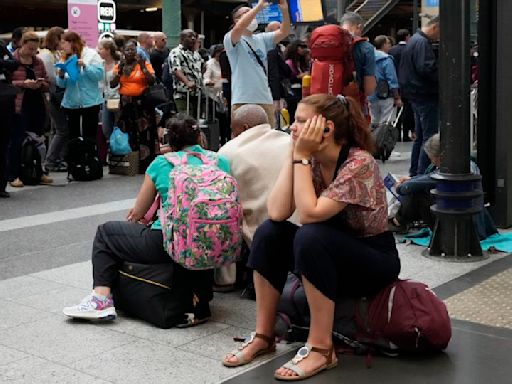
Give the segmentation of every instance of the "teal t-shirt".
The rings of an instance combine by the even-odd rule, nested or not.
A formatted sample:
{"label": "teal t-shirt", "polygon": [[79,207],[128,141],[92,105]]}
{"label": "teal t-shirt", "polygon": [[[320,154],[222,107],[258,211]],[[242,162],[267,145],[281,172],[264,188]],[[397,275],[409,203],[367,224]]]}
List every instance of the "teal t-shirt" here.
{"label": "teal t-shirt", "polygon": [[[167,203],[169,183],[169,176],[170,172],[173,168],[172,164],[166,160],[164,156],[160,155],[150,164],[145,173],[150,177],[162,199],[163,207],[167,208],[168,204]],[[182,151],[175,152],[181,157],[187,152],[212,153],[212,152],[204,150],[201,146],[197,145],[187,147]],[[226,158],[215,153],[218,159],[218,165],[220,169],[228,173],[231,173],[229,162]],[[194,165],[198,165],[202,164],[200,159],[193,156],[189,156],[188,163]],[[152,229],[161,229],[160,219],[157,219],[151,226]]]}

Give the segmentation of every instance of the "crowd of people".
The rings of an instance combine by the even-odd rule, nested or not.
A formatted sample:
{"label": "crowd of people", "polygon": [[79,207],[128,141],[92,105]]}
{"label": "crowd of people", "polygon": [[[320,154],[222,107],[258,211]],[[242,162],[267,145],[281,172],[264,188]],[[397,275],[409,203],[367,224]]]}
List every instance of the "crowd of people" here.
{"label": "crowd of people", "polygon": [[[30,32],[14,33],[10,46],[2,45],[1,82],[22,90],[0,100],[2,149],[9,148],[7,157],[0,162],[0,177],[14,187],[23,187],[19,172],[22,144],[28,135],[40,141],[42,174],[40,183],[52,183],[49,172],[66,170],[66,142],[80,136],[96,142],[99,121],[103,122],[101,133],[107,140],[116,125],[129,134],[130,145],[144,163],[145,178],[127,222],[109,222],[98,228],[93,247],[93,291],[79,305],[63,309],[67,316],[85,318],[116,317],[112,292],[123,261],[145,264],[172,263],[180,281],[186,281],[199,299],[200,307],[193,309],[195,318],[181,325],[197,325],[209,319],[213,283],[228,285],[235,283],[234,264],[215,270],[191,270],[170,259],[164,245],[160,217],[149,226],[140,222],[158,194],[163,202],[161,209],[168,209],[169,176],[174,166],[168,154],[160,156],[159,140],[166,136],[172,155],[201,165],[201,155],[215,158],[220,169],[238,181],[244,218],[239,230],[250,250],[248,266],[253,272],[257,311],[255,331],[249,339],[222,361],[226,367],[240,366],[275,350],[274,329],[277,305],[289,271],[301,276],[312,316],[308,341],[296,357],[275,372],[276,379],[295,380],[307,378],[338,364],[332,342],[335,298],[342,296],[362,297],[374,294],[396,279],[401,267],[393,235],[389,230],[385,187],[373,154],[376,146],[369,125],[389,122],[397,108],[409,108],[402,116],[403,141],[415,138],[409,177],[431,171],[423,144],[438,132],[437,61],[431,43],[439,38],[439,19],[433,19],[411,37],[407,30],[399,30],[397,46],[389,36],[377,36],[372,44],[361,37],[363,22],[358,13],[345,14],[341,26],[360,40],[353,52],[358,98],[320,94],[302,98],[301,80],[312,73],[309,35],[303,40],[290,37],[291,29],[286,0],[279,1],[284,20],[270,24],[259,34],[256,16],[268,3],[261,0],[253,7],[239,6],[232,12],[233,26],[221,43],[204,52],[200,35],[188,28],[181,32],[179,45],[168,50],[165,33],[140,34],[137,40],[109,39],[100,41],[97,47],[87,47],[77,33],[56,27],[49,30],[41,48],[38,36]],[[217,153],[206,151],[198,119],[206,117],[202,105],[205,95],[212,101],[220,123],[221,150]],[[177,114],[158,122],[155,106],[147,103],[146,92],[156,83],[164,84]],[[289,134],[279,129],[283,105],[290,111]],[[69,63],[75,57],[78,77],[56,65]],[[48,151],[44,151],[46,115],[51,129]],[[1,196],[7,197],[4,184],[0,185]]]}

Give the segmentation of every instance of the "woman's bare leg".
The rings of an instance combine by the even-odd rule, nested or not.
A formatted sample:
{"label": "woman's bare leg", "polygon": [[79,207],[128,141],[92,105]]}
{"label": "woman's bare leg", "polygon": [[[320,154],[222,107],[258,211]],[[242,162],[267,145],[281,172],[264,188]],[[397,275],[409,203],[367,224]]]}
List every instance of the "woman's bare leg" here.
{"label": "woman's bare leg", "polygon": [[[257,311],[256,318],[256,332],[270,337],[274,335],[274,331],[275,321],[280,294],[264,277],[254,270],[253,277],[256,293],[256,307]],[[252,356],[260,350],[269,347],[268,343],[264,340],[256,337],[253,342],[244,349],[244,356],[248,358]],[[232,354],[228,354],[225,359],[225,361],[236,363],[238,359]]]}
{"label": "woman's bare leg", "polygon": [[[332,332],[333,328],[335,303],[324,295],[317,289],[303,276],[302,279],[310,311],[311,322],[310,323],[310,332],[308,338],[308,343],[317,348],[328,349],[332,347]],[[312,352],[307,358],[298,363],[298,366],[307,373],[315,370],[326,363],[326,358],[318,353]],[[275,372],[280,375],[297,376],[295,372],[281,367]],[[334,351],[333,353],[333,361],[336,359]]]}

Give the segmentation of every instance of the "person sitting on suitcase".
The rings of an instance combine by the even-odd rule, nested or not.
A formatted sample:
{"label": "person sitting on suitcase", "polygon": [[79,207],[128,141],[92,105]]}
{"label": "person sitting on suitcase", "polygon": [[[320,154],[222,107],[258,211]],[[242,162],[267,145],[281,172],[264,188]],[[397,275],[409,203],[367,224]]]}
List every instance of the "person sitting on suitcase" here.
{"label": "person sitting on suitcase", "polygon": [[[223,365],[230,367],[240,366],[251,362],[255,357],[275,351],[274,331],[277,307],[289,270],[301,276],[311,314],[310,330],[307,342],[292,360],[277,370],[274,376],[280,380],[302,380],[337,365],[332,339],[335,299],[339,297],[364,297],[378,292],[396,279],[400,271],[400,262],[393,234],[387,230],[387,209],[385,187],[379,173],[379,168],[372,154],[374,142],[356,99],[318,94],[303,99],[298,105],[294,123],[291,128],[292,142],[286,161],[267,201],[269,219],[259,226],[254,236],[248,266],[255,271],[253,275],[257,304],[256,329],[245,343],[224,358]],[[296,209],[303,225],[299,227],[287,221]]]}
{"label": "person sitting on suitcase", "polygon": [[[170,173],[174,166],[161,154],[149,166],[134,206],[127,215],[127,221],[111,221],[99,226],[93,244],[92,256],[93,272],[93,291],[77,305],[64,308],[63,313],[69,317],[85,319],[115,319],[116,312],[111,291],[118,277],[120,268],[124,262],[129,262],[149,265],[153,264],[172,263],[174,267],[174,278],[187,283],[200,301],[193,311],[193,317],[184,317],[182,326],[188,326],[205,322],[210,316],[209,302],[213,297],[213,270],[189,270],[174,262],[164,248],[162,226],[158,218],[150,227],[139,223],[151,206],[158,192],[161,197],[164,211],[169,207],[167,199],[170,188]],[[228,161],[223,157],[205,150],[199,145],[200,131],[195,120],[187,116],[179,114],[176,118],[171,118],[167,124],[170,145],[177,156],[182,160],[185,155],[189,164],[202,164],[201,159],[187,154],[192,152],[216,158],[218,167],[228,174],[230,170]]]}

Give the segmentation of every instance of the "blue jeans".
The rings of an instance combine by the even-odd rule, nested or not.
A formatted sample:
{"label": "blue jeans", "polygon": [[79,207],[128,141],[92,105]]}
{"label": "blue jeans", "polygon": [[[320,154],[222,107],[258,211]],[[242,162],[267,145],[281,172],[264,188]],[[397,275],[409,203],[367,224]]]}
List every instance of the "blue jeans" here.
{"label": "blue jeans", "polygon": [[102,117],[102,131],[104,136],[107,141],[109,141],[111,135],[117,119],[117,112],[113,111],[109,111],[106,106],[106,103],[104,103],[102,109],[101,113]]}
{"label": "blue jeans", "polygon": [[423,174],[430,164],[430,160],[424,150],[424,143],[439,131],[439,108],[438,101],[411,101],[411,105],[414,112],[416,138],[413,145],[411,156],[411,163],[409,173],[410,177]]}

